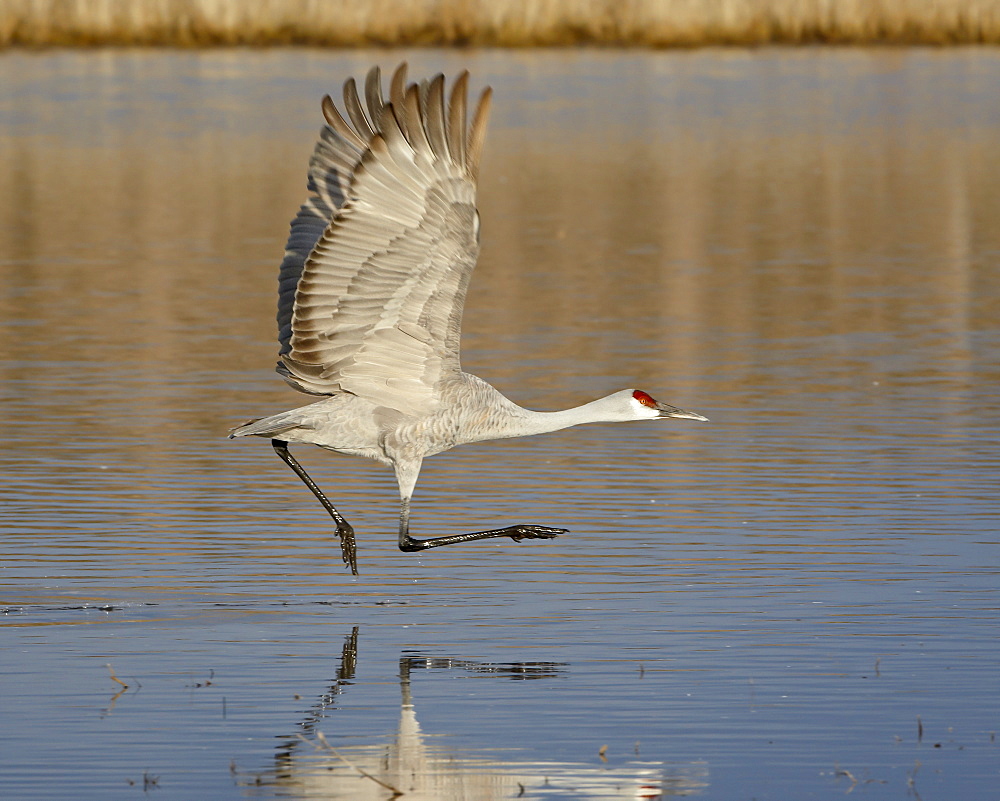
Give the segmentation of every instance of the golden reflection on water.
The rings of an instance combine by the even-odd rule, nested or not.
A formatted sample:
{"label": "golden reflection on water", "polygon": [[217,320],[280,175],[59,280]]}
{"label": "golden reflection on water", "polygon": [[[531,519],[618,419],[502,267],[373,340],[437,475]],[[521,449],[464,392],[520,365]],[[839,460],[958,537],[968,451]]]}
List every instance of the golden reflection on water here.
{"label": "golden reflection on water", "polygon": [[[624,374],[615,343],[639,339],[662,346],[668,372],[693,380],[719,361],[718,336],[774,340],[907,330],[917,319],[955,340],[952,367],[960,380],[967,335],[997,319],[995,271],[984,269],[981,256],[995,248],[997,159],[991,136],[944,109],[927,108],[895,54],[872,52],[864,63],[893,79],[881,101],[917,94],[910,107],[889,105],[883,115],[847,124],[824,86],[795,94],[803,122],[781,128],[759,107],[749,119],[670,107],[662,87],[638,79],[633,99],[619,103],[634,116],[569,131],[543,116],[529,124],[504,124],[523,101],[498,78],[498,114],[490,134],[481,192],[485,243],[465,325],[474,342],[525,336],[542,324],[560,334],[543,344],[544,355],[564,359],[568,373]],[[118,127],[112,117],[93,135],[75,138],[70,123],[55,131],[21,131],[3,138],[0,225],[6,236],[3,320],[31,337],[7,336],[4,354],[38,361],[113,361],[148,379],[195,370],[264,368],[272,358],[273,267],[290,216],[300,199],[309,138],[301,128],[317,127],[314,98],[302,98],[309,116],[277,131],[223,129],[164,136],[156,124],[169,110],[162,98],[126,84],[131,124]],[[43,95],[6,103],[16,113],[53,102]],[[482,364],[482,369],[516,380],[516,365]],[[579,100],[598,121],[603,97],[590,94]],[[7,55],[7,70],[24,69],[27,57]],[[247,120],[268,113],[248,97]],[[238,418],[240,393],[230,395]],[[341,76],[331,65],[331,89]],[[785,55],[763,57],[781,66]]]}
{"label": "golden reflection on water", "polygon": [[[974,51],[761,51],[753,53],[643,54],[417,53],[412,70],[472,66],[476,83],[493,83],[498,97],[482,172],[483,254],[468,297],[464,364],[525,405],[553,409],[632,385],[713,418],[716,429],[676,425],[670,431],[679,464],[766,461],[769,454],[730,453],[724,443],[761,431],[762,413],[778,413],[796,445],[779,444],[784,465],[812,464],[815,448],[801,439],[836,418],[853,426],[828,435],[845,443],[872,414],[974,428],[979,387],[999,374],[986,337],[1000,315],[998,242],[997,53]],[[275,275],[288,221],[303,196],[304,169],[319,122],[318,95],[384,53],[4,54],[0,63],[12,91],[0,107],[2,265],[0,373],[17,436],[64,481],[118,497],[122,513],[153,526],[161,515],[163,474],[183,492],[188,466],[211,465],[222,447],[233,475],[259,478],[263,456],[220,440],[228,428],[244,419],[306,402],[273,377]],[[530,461],[515,475],[489,479],[498,496],[532,483],[532,494],[557,501],[584,468],[599,473],[623,454],[587,448],[602,437],[578,432],[581,449],[556,436],[553,466]],[[481,449],[443,464],[433,480],[446,488],[466,482],[470,460],[488,452]],[[185,500],[190,523],[213,519],[220,495]],[[384,481],[362,506],[377,508],[382,531],[395,512]],[[364,494],[376,471],[352,464],[342,486]],[[758,503],[766,484],[749,470],[741,486],[747,506]],[[112,487],[116,465],[141,469],[128,490]],[[86,476],[62,453],[97,448]],[[569,523],[592,518],[586,501],[562,512]],[[628,447],[654,447],[629,430]],[[279,463],[269,476],[287,493]],[[301,511],[313,502],[304,493],[294,496]],[[209,547],[194,534],[189,547]]]}

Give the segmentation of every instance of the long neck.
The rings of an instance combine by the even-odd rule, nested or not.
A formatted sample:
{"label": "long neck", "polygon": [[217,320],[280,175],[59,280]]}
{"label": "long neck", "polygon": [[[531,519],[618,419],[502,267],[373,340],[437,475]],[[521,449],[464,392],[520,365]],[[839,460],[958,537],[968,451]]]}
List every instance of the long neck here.
{"label": "long neck", "polygon": [[602,398],[583,405],[564,410],[549,412],[541,412],[521,409],[526,416],[524,420],[530,430],[524,432],[527,434],[536,434],[552,432],[584,423],[601,422],[612,422],[621,420],[620,415],[610,414]]}
{"label": "long neck", "polygon": [[621,414],[608,409],[604,398],[583,405],[564,410],[551,412],[542,412],[526,409],[508,401],[490,421],[489,431],[482,431],[482,439],[506,438],[548,433],[584,423],[621,421]]}
{"label": "long neck", "polygon": [[542,434],[585,423],[619,421],[631,418],[624,415],[620,404],[612,402],[611,395],[570,409],[552,412],[540,412],[526,409],[515,404],[486,382],[471,374],[462,374],[463,384],[458,386],[464,397],[458,406],[463,409],[462,432],[459,436],[459,441],[468,442]]}

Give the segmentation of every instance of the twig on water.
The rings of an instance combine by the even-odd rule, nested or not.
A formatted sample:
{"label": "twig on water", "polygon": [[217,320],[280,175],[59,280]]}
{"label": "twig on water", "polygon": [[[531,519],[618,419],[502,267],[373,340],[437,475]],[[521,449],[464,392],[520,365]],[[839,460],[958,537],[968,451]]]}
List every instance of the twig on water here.
{"label": "twig on water", "polygon": [[321,744],[317,746],[315,742],[309,740],[301,734],[295,734],[299,739],[311,745],[318,750],[324,750],[328,751],[362,776],[375,782],[393,793],[393,799],[403,796],[404,793],[392,785],[379,779],[353,763],[341,754],[332,746],[328,742],[325,738],[322,732],[316,732],[316,739]]}
{"label": "twig on water", "polygon": [[117,677],[114,672],[112,665],[109,662],[106,666],[108,669],[110,674],[110,678],[115,682],[122,686],[124,689],[128,689],[129,685],[124,682]]}
{"label": "twig on water", "polygon": [[913,770],[908,772],[907,777],[907,782],[908,792],[912,793],[916,801],[921,801],[921,797],[916,787],[915,782],[916,775],[921,765],[920,761],[916,760]]}
{"label": "twig on water", "polygon": [[[117,701],[131,686],[117,677],[110,663],[106,665],[109,671],[111,679],[122,688],[116,692],[110,700],[107,708],[102,711],[100,717],[103,718],[111,714]],[[136,681],[137,688],[141,688],[141,685]]]}
{"label": "twig on water", "polygon": [[845,793],[850,794],[858,784],[858,781],[850,771],[841,768],[837,765],[836,769],[835,776],[839,777],[843,776],[850,780],[851,784]]}

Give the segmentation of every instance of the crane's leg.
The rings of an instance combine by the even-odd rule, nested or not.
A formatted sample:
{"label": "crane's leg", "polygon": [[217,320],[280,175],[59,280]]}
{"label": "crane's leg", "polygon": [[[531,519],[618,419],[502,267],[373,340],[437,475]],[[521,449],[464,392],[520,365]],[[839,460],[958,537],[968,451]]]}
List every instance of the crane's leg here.
{"label": "crane's leg", "polygon": [[334,520],[341,543],[343,562],[350,567],[352,574],[358,575],[356,556],[356,546],[353,528],[340,514],[296,459],[291,455],[285,442],[272,438],[271,443],[275,451],[282,459],[299,477],[318,499]]}
{"label": "crane's leg", "polygon": [[499,537],[509,537],[516,542],[526,539],[549,539],[566,532],[566,529],[554,528],[528,524],[521,524],[500,529],[423,539],[417,539],[409,536],[409,517],[410,497],[403,496],[401,506],[398,546],[402,552],[416,552],[431,548],[477,540]]}

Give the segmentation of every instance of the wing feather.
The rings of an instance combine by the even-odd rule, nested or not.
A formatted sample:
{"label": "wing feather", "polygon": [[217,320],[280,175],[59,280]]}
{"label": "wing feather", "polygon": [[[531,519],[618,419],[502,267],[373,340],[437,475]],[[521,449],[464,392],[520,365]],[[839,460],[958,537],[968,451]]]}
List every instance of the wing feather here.
{"label": "wing feather", "polygon": [[431,143],[433,152],[446,154],[451,159],[451,154],[447,139],[447,124],[445,118],[444,93],[444,78],[443,74],[437,74],[430,83],[425,110],[423,116],[425,123],[425,131]]}
{"label": "wing feather", "polygon": [[475,173],[482,144],[488,100],[481,101],[468,135],[465,121],[467,73],[460,76],[446,106],[443,76],[407,86],[405,63],[393,74],[388,101],[383,98],[379,71],[371,70],[365,84],[366,116],[353,80],[345,84],[345,107],[353,128],[329,101],[324,101],[323,111],[328,123],[315,150],[310,173],[312,196],[294,220],[280,279],[279,324],[282,349],[278,370],[290,384],[303,391],[323,395],[349,392],[405,414],[427,414],[440,402],[440,381],[459,370],[460,325],[466,290],[478,253]]}
{"label": "wing feather", "polygon": [[390,82],[390,91],[389,100],[391,104],[396,110],[398,123],[405,137],[406,133],[406,122],[403,118],[405,104],[404,100],[406,84],[407,66],[403,61],[395,71]]}
{"label": "wing feather", "polygon": [[362,137],[367,141],[373,137],[375,132],[365,115],[358,94],[355,81],[352,77],[346,81],[343,89],[345,108],[356,130],[361,133]]}
{"label": "wing feather", "polygon": [[366,101],[368,105],[370,119],[374,122],[380,120],[384,103],[382,95],[381,70],[375,65],[369,72],[366,78],[365,87]]}
{"label": "wing feather", "polygon": [[295,292],[306,260],[336,212],[345,201],[353,172],[362,152],[351,142],[345,139],[328,125],[322,131],[310,161],[308,186],[310,195],[291,224],[291,229],[279,275],[279,300],[277,317],[279,329],[280,354],[290,351],[291,321]]}
{"label": "wing feather", "polygon": [[325,118],[332,128],[346,140],[362,151],[366,148],[367,143],[344,119],[328,94],[323,99],[321,107]]}
{"label": "wing feather", "polygon": [[[409,132],[409,141],[416,154],[433,156],[433,150],[426,134],[422,117],[419,96],[420,92],[416,85],[411,85],[407,91],[404,99],[406,119],[412,123]],[[442,155],[447,159],[449,155],[446,150]]]}
{"label": "wing feather", "polygon": [[452,89],[449,107],[449,114],[448,137],[450,152],[455,160],[460,163],[464,163],[466,156],[466,102],[468,78],[468,71],[463,71],[455,82]]}
{"label": "wing feather", "polygon": [[469,136],[468,153],[467,158],[469,171],[474,182],[478,179],[479,164],[485,140],[486,129],[491,105],[492,91],[488,87],[482,94],[478,103],[473,119]]}

